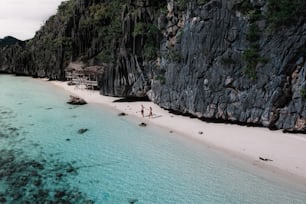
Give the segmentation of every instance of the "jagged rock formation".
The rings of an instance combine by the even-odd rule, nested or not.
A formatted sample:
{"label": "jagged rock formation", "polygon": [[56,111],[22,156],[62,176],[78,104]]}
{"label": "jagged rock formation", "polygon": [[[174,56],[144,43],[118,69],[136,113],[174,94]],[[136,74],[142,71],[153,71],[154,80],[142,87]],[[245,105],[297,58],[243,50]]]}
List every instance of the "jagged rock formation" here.
{"label": "jagged rock formation", "polygon": [[178,112],[194,115],[200,118],[263,126],[282,130],[306,132],[306,86],[305,82],[306,68],[305,60],[306,32],[306,5],[305,1],[247,0],[170,0],[160,1],[138,0],[134,1],[82,0],[72,0],[61,4],[57,14],[49,19],[35,37],[24,45],[15,45],[0,49],[0,71],[35,76],[46,76],[52,79],[65,79],[64,70],[70,62],[80,62],[88,66],[103,64],[104,71],[99,80],[102,94],[114,96],[131,96],[142,97],[148,95],[150,99],[164,108]]}
{"label": "jagged rock formation", "polygon": [[[162,81],[153,83],[151,98],[162,107],[184,113],[188,113],[204,119],[217,119],[232,122],[266,126],[271,128],[293,130],[305,132],[306,107],[305,98],[305,76],[306,66],[305,62],[306,28],[305,21],[300,20],[291,22],[294,25],[280,27],[269,30],[269,23],[263,18],[269,12],[265,1],[252,1],[254,5],[250,5],[249,12],[254,12],[257,16],[244,15],[239,7],[243,1],[221,1],[214,0],[200,6],[194,2],[189,3],[184,27],[173,35],[175,39],[168,40],[163,47],[164,56],[161,68],[163,70]],[[168,27],[176,24],[168,21]],[[172,41],[177,41],[170,47]]]}

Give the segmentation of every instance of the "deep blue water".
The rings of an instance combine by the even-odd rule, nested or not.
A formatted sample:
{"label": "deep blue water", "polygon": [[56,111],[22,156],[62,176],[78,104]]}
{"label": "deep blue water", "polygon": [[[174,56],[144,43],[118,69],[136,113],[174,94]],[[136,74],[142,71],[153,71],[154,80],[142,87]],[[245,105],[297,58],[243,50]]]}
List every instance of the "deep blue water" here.
{"label": "deep blue water", "polygon": [[[306,193],[276,181],[269,180],[257,173],[253,173],[239,166],[204,146],[177,135],[150,128],[141,128],[127,117],[120,117],[103,107],[95,105],[73,106],[66,104],[69,94],[52,86],[47,82],[29,78],[0,75],[0,200],[10,203],[53,203],[144,203],[244,203],[254,204],[259,203],[306,203]],[[82,128],[89,130],[82,134],[77,133]]]}

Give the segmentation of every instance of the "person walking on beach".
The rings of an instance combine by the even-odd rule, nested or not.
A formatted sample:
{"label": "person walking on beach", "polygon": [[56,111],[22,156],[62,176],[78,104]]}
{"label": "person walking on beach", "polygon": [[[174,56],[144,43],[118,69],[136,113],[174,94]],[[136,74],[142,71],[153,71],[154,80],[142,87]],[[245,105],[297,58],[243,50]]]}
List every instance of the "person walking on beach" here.
{"label": "person walking on beach", "polygon": [[143,118],[144,116],[144,107],[141,103],[141,114]]}
{"label": "person walking on beach", "polygon": [[153,115],[152,111],[152,107],[150,107],[149,111],[149,115],[148,115],[150,119]]}

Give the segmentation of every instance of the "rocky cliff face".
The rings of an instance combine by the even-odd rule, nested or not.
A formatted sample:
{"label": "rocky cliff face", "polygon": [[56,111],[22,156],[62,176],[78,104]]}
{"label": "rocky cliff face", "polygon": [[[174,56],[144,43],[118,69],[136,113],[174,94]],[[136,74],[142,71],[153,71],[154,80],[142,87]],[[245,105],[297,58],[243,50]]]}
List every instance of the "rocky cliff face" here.
{"label": "rocky cliff face", "polygon": [[64,68],[71,62],[81,62],[89,66],[103,64],[105,70],[99,81],[102,94],[116,96],[131,96],[142,97],[148,95],[150,99],[162,107],[176,112],[193,115],[206,120],[217,120],[268,127],[272,129],[305,132],[306,122],[306,86],[305,82],[306,68],[305,60],[306,54],[306,26],[305,15],[306,5],[305,1],[245,0],[178,0],[156,1],[142,0],[121,2],[117,1],[97,0],[93,1],[75,0],[64,3],[59,7],[57,15],[51,17],[34,38],[23,46],[14,45],[0,51],[0,65],[2,71],[38,76],[46,76],[52,79],[64,79]]}
{"label": "rocky cliff face", "polygon": [[[293,130],[305,132],[306,107],[305,98],[305,82],[306,66],[305,61],[306,25],[302,18],[290,21],[291,25],[284,24],[280,26],[268,21],[266,17],[270,14],[269,5],[266,1],[250,1],[249,8],[243,8],[244,1],[213,0],[200,6],[194,2],[189,2],[184,27],[172,35],[174,39],[167,40],[161,49],[164,53],[160,69],[163,69],[162,81],[155,81],[152,87],[151,98],[162,107],[184,113],[188,113],[204,119],[214,119],[256,125],[261,125],[271,128]],[[168,20],[168,27],[179,25]],[[171,44],[172,40],[177,42]]]}

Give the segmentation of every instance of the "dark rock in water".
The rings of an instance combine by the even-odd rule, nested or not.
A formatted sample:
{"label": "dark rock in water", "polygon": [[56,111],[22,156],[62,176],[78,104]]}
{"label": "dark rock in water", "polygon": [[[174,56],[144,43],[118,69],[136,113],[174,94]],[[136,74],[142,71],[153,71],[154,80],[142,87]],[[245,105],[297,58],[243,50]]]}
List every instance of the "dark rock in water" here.
{"label": "dark rock in water", "polygon": [[42,184],[42,180],[40,179],[34,181],[34,185],[38,187],[39,186]]}
{"label": "dark rock in water", "polygon": [[86,128],[81,128],[83,129],[79,129],[78,132],[79,134],[83,134],[89,130]]}
{"label": "dark rock in water", "polygon": [[141,127],[146,127],[147,125],[147,124],[143,122],[138,125]]}
{"label": "dark rock in water", "polygon": [[129,204],[134,204],[139,201],[137,200],[139,199],[129,199],[128,203],[129,201]]}
{"label": "dark rock in water", "polygon": [[68,102],[66,103],[73,105],[83,105],[88,103],[83,99],[79,97],[70,95],[70,98]]}
{"label": "dark rock in water", "polygon": [[38,194],[42,197],[44,197],[48,195],[48,191],[47,190],[39,189]]}
{"label": "dark rock in water", "polygon": [[126,116],[127,114],[123,112],[121,113],[119,113],[118,116]]}
{"label": "dark rock in water", "polygon": [[36,161],[33,161],[29,162],[30,165],[35,168],[41,170],[45,169],[44,168],[43,164],[40,163]]}
{"label": "dark rock in water", "polygon": [[30,175],[33,177],[39,176],[38,172],[36,171],[32,171]]}
{"label": "dark rock in water", "polygon": [[1,196],[0,199],[0,203],[6,203],[7,202],[6,198]]}
{"label": "dark rock in water", "polygon": [[[19,151],[21,152],[5,150],[0,150],[0,182],[8,187],[2,194],[0,191],[0,203],[22,203],[26,204],[39,203],[49,204],[58,203],[85,203],[90,199],[84,193],[79,193],[77,188],[70,188],[67,182],[68,181],[62,177],[74,176],[73,172],[77,171],[71,164],[62,162],[58,160],[54,160],[50,159],[46,160],[43,159],[38,161],[29,159],[24,155],[22,150]],[[65,190],[57,190],[60,189],[65,185]],[[54,184],[53,187],[49,186],[50,182]],[[65,174],[66,171],[72,174]]]}
{"label": "dark rock in water", "polygon": [[56,173],[56,177],[59,178],[63,177],[64,176],[63,173]]}
{"label": "dark rock in water", "polygon": [[69,137],[68,139],[67,137],[66,141],[70,141]]}
{"label": "dark rock in water", "polygon": [[9,128],[8,129],[8,130],[13,131],[17,131],[18,129],[19,128],[11,127]]}
{"label": "dark rock in water", "polygon": [[12,197],[14,200],[17,200],[21,198],[22,196],[23,195],[19,192],[17,192],[13,194]]}
{"label": "dark rock in water", "polygon": [[55,195],[53,196],[56,198],[61,198],[65,196],[65,191],[56,191]]}
{"label": "dark rock in water", "polygon": [[95,203],[91,200],[88,200],[84,203],[87,204],[93,204]]}
{"label": "dark rock in water", "polygon": [[71,166],[69,166],[66,170],[66,172],[70,173],[75,172],[75,168],[74,168]]}

